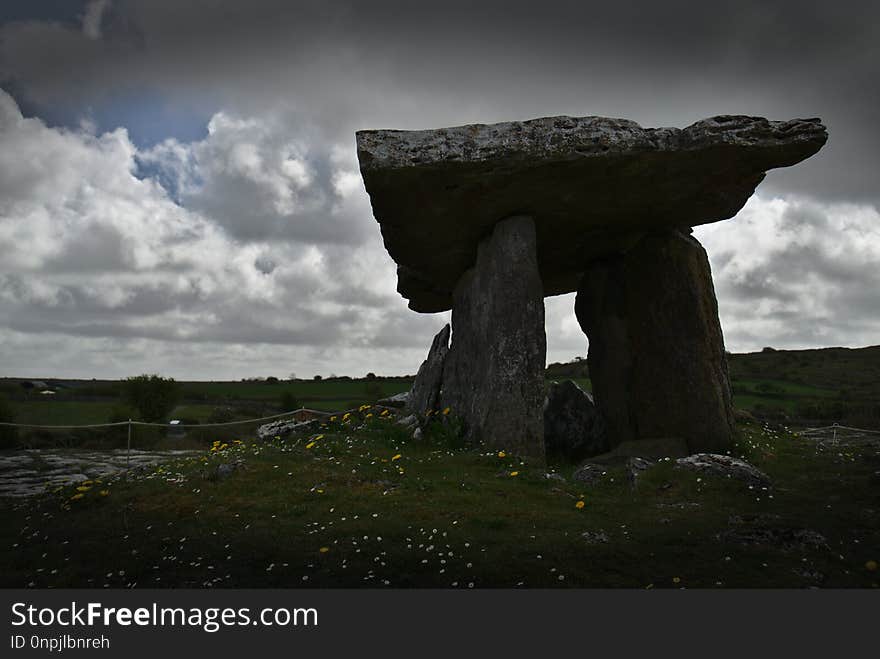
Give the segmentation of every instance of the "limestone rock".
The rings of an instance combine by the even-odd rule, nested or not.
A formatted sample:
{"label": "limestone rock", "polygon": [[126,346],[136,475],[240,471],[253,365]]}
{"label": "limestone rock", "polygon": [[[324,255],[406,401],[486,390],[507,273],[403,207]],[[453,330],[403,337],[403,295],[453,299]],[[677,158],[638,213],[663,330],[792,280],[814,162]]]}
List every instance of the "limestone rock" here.
{"label": "limestone rock", "polygon": [[418,417],[414,414],[409,414],[411,415],[404,416],[396,420],[395,423],[407,429],[411,429],[419,425],[419,421]]}
{"label": "limestone rock", "polygon": [[676,460],[676,467],[693,471],[698,473],[737,479],[742,481],[754,487],[767,488],[771,486],[771,480],[766,474],[747,462],[731,456],[717,454],[701,453]]}
{"label": "limestone rock", "polygon": [[585,463],[576,470],[572,476],[574,481],[589,485],[593,485],[599,482],[607,473],[607,467],[592,463]]}
{"label": "limestone rock", "polygon": [[416,311],[433,312],[451,308],[454,288],[475,260],[479,243],[498,221],[516,212],[532,216],[536,222],[539,270],[547,296],[574,291],[586,261],[620,252],[646,232],[673,227],[692,226],[730,218],[738,212],[769,169],[790,166],[818,152],[828,137],[819,119],[776,121],[746,116],[716,116],[684,128],[643,128],[633,121],[600,117],[554,117],[489,125],[474,125],[419,131],[375,130],[357,132],[357,149],[361,172],[389,253],[398,265],[398,289]]}
{"label": "limestone rock", "polygon": [[600,416],[590,393],[583,390],[573,381],[567,380],[559,383],[552,383],[548,390],[543,409],[545,443],[547,452],[559,454],[572,462],[607,451],[609,447]]}
{"label": "limestone rock", "polygon": [[285,419],[262,425],[257,429],[257,435],[260,440],[270,440],[276,437],[284,437],[292,433],[302,431],[317,426],[319,422],[316,418],[308,421],[299,422],[294,419]]}
{"label": "limestone rock", "polygon": [[387,407],[400,408],[405,408],[408,404],[410,396],[410,390],[405,392],[402,392],[389,397],[378,400],[377,404]]}
{"label": "limestone rock", "polygon": [[604,531],[601,530],[597,531],[586,531],[581,534],[582,539],[589,544],[601,544],[608,543],[610,540],[608,535]]}
{"label": "limestone rock", "polygon": [[625,460],[624,468],[626,480],[632,488],[636,487],[639,476],[655,464],[655,462],[641,457],[630,457]]}
{"label": "limestone rock", "polygon": [[688,453],[724,450],[731,445],[734,422],[726,358],[709,263],[704,249],[694,237],[677,231],[650,233],[624,254],[590,264],[579,286],[575,309],[579,323],[589,339],[588,361],[593,387],[593,394],[602,414],[612,446],[624,441],[663,437],[681,437],[687,442]]}
{"label": "limestone rock", "polygon": [[543,415],[546,344],[544,321],[543,290],[537,267],[534,222],[528,217],[512,217],[497,224],[492,234],[481,243],[475,265],[463,275],[455,290],[455,305],[452,316],[452,345],[444,367],[441,403],[463,422],[467,440],[544,462],[545,457]]}
{"label": "limestone rock", "polygon": [[406,408],[409,413],[422,417],[429,411],[437,409],[443,377],[444,366],[449,350],[450,325],[446,324],[434,338],[427,357],[420,367],[409,394]]}

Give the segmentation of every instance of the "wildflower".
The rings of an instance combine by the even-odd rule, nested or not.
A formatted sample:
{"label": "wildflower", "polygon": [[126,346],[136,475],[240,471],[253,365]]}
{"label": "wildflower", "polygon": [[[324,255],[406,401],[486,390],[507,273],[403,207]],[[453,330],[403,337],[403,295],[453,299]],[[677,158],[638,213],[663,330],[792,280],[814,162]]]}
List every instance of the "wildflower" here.
{"label": "wildflower", "polygon": [[84,497],[85,495],[82,493],[77,493],[70,497],[71,500],[78,500]]}
{"label": "wildflower", "polygon": [[878,562],[874,560],[870,560],[865,563],[865,568],[869,571],[873,572],[877,570],[878,566]]}
{"label": "wildflower", "polygon": [[316,442],[314,441],[312,441],[305,446],[306,449],[310,449],[314,446]]}
{"label": "wildflower", "polygon": [[675,576],[677,577],[673,577],[672,581],[676,584],[680,583],[681,580],[680,577]]}
{"label": "wildflower", "polygon": [[450,407],[447,407],[443,409],[442,413],[443,415],[447,415],[450,413],[451,409]]}
{"label": "wildflower", "polygon": [[110,493],[110,491],[106,489],[104,490],[102,490],[99,492],[100,496],[105,497],[109,495]]}
{"label": "wildflower", "polygon": [[329,547],[328,547],[324,546],[326,547],[321,547],[319,550],[320,553],[326,553],[330,551]]}
{"label": "wildflower", "polygon": [[509,475],[512,477],[514,477],[518,475],[520,473],[517,471],[511,471]]}
{"label": "wildflower", "polygon": [[506,457],[506,453],[503,451],[499,451],[497,455],[498,455],[499,458],[504,458]]}
{"label": "wildflower", "polygon": [[373,415],[372,413],[368,413],[365,417],[365,419],[369,419],[374,416]]}
{"label": "wildflower", "polygon": [[314,441],[317,441],[324,438],[324,435],[322,434],[318,434],[314,439]]}
{"label": "wildflower", "polygon": [[579,500],[575,505],[576,509],[580,509],[584,508],[585,504],[586,503],[582,500]]}
{"label": "wildflower", "polygon": [[342,419],[343,422],[345,422],[350,418],[351,414],[350,412],[346,412],[343,416]]}
{"label": "wildflower", "polygon": [[389,410],[387,409],[383,409],[383,410],[380,414],[380,416],[386,416],[389,414]]}
{"label": "wildflower", "polygon": [[329,419],[330,422],[332,422],[336,421],[337,417],[335,416],[331,416]]}
{"label": "wildflower", "polygon": [[390,459],[393,461],[400,459],[403,456],[400,454],[396,454]]}

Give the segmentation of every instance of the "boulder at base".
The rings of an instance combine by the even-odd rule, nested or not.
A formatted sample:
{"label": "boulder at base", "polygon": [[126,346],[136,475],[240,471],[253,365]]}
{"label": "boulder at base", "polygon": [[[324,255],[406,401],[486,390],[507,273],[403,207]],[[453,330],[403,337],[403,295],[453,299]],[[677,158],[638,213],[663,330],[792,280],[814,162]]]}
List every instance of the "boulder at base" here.
{"label": "boulder at base", "polygon": [[568,380],[550,384],[544,404],[544,436],[548,454],[558,454],[571,461],[575,461],[607,451],[609,446],[604,428],[591,394],[580,388],[574,381]]}

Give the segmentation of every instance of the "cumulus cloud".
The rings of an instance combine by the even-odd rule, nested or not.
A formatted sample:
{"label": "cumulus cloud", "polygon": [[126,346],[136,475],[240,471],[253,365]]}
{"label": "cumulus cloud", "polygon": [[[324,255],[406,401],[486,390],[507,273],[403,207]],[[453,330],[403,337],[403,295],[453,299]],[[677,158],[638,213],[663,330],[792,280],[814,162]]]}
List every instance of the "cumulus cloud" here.
{"label": "cumulus cloud", "polygon": [[[742,2],[726,5],[552,2],[538,12],[527,2],[449,2],[431,7],[389,0],[366,4],[329,2],[125,0],[90,0],[66,5],[63,17],[22,11],[0,25],[0,86],[0,133],[0,353],[10,374],[121,375],[154,367],[182,377],[223,377],[290,372],[413,372],[447,315],[414,315],[396,293],[395,267],[384,250],[357,167],[353,131],[363,128],[421,128],[562,114],[624,116],[648,126],[684,125],[708,115],[734,112],[784,118],[821,115],[829,127],[830,141],[817,156],[793,168],[772,172],[736,219],[696,229],[711,258],[727,344],[731,350],[877,343],[877,222],[880,131],[876,130],[878,7],[833,11],[791,3]],[[573,313],[573,294],[547,300],[548,361],[569,360],[587,349]]]}
{"label": "cumulus cloud", "polygon": [[707,249],[712,267],[721,318],[727,344],[735,350],[758,350],[765,346],[796,348],[836,345],[854,346],[876,344],[880,331],[880,212],[871,204],[824,203],[811,198],[792,195],[782,198],[756,194],[733,220],[696,228],[695,234]]}
{"label": "cumulus cloud", "polygon": [[[403,370],[417,366],[423,344],[439,321],[409,313],[394,291],[394,266],[382,248],[363,190],[346,183],[354,165],[334,148],[322,153],[302,148],[288,133],[269,134],[265,125],[217,113],[205,140],[191,144],[166,143],[144,153],[132,144],[123,128],[97,136],[86,131],[50,128],[37,118],[24,118],[11,96],[0,91],[0,249],[5,265],[0,281],[0,302],[6,331],[26,336],[40,335],[216,344],[269,344],[313,350],[321,348],[398,349],[390,363]],[[154,176],[143,176],[144,163],[178,180],[179,201]],[[376,368],[364,355],[363,368]]]}

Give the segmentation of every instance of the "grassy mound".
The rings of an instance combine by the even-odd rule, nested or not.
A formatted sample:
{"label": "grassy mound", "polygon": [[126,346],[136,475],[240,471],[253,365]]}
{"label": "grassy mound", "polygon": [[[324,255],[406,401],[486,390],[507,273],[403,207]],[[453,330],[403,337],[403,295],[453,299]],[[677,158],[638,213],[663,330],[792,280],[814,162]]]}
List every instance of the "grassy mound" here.
{"label": "grassy mound", "polygon": [[438,420],[423,442],[414,442],[390,420],[365,411],[331,422],[313,434],[263,442],[244,440],[217,443],[205,453],[110,482],[94,482],[62,489],[38,499],[0,502],[4,523],[0,532],[0,585],[7,587],[630,587],[877,587],[880,534],[876,447],[828,446],[786,432],[753,425],[742,427],[743,443],[736,451],[772,477],[774,488],[762,492],[731,480],[701,477],[663,462],[645,472],[632,489],[620,468],[612,468],[597,485],[587,486],[570,478],[574,465],[554,465],[563,481],[502,452],[478,452],[455,446],[447,425]]}

